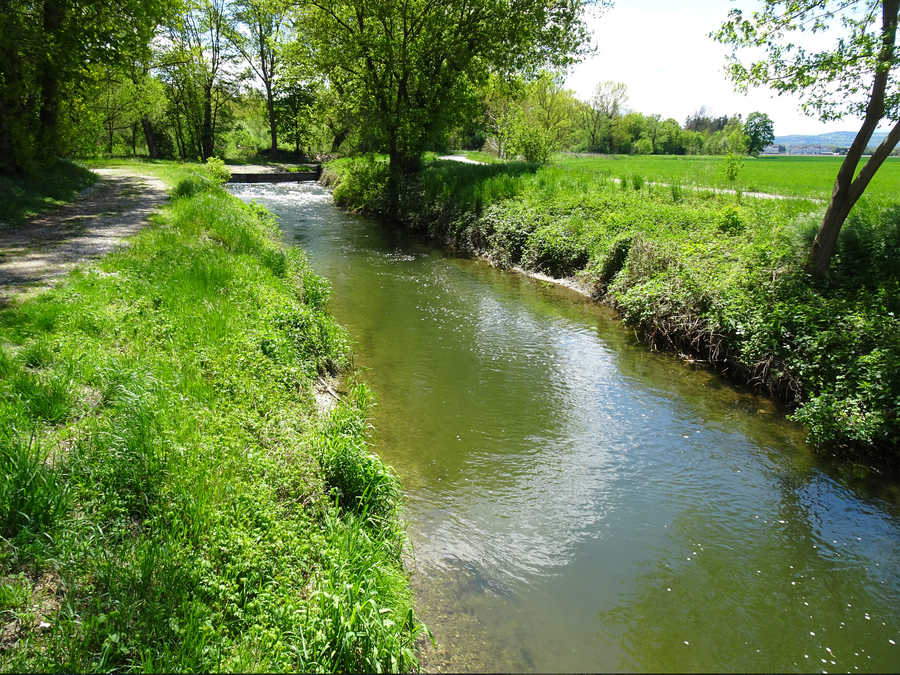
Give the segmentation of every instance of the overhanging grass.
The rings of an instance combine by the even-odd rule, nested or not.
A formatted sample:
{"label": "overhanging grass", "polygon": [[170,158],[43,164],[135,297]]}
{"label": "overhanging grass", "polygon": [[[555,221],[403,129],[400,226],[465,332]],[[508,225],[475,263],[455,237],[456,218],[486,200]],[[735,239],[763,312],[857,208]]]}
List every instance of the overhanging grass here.
{"label": "overhanging grass", "polygon": [[96,182],[97,177],[82,165],[61,160],[36,168],[23,175],[0,175],[0,228],[19,224],[28,218],[42,212],[70,201],[76,196],[78,192]]}
{"label": "overhanging grass", "polygon": [[0,311],[0,571],[0,617],[5,631],[0,670],[145,671],[407,670],[414,667],[413,640],[418,630],[400,557],[403,538],[395,477],[368,449],[366,414],[369,396],[363,385],[352,385],[346,399],[324,419],[318,416],[310,387],[316,378],[348,367],[347,337],[326,312],[327,283],[312,272],[300,251],[281,247],[271,217],[195,177],[201,189],[185,190],[126,250],[106,257],[97,267],[73,273],[63,285],[17,307]]}
{"label": "overhanging grass", "polygon": [[[806,424],[812,444],[859,458],[860,454],[895,459],[900,435],[900,270],[895,263],[900,249],[900,209],[895,202],[868,198],[856,207],[843,231],[828,284],[813,286],[803,268],[824,204],[800,200],[761,200],[680,188],[672,178],[665,187],[629,177],[616,184],[608,174],[566,162],[539,167],[515,163],[481,166],[435,161],[406,184],[394,214],[405,224],[460,249],[484,253],[501,265],[517,265],[556,276],[578,276],[596,297],[610,301],[653,347],[673,350],[704,360],[736,379],[774,395],[794,407],[794,417]],[[337,203],[376,215],[386,215],[386,166],[376,160],[341,160],[328,164],[325,179],[335,185]]]}

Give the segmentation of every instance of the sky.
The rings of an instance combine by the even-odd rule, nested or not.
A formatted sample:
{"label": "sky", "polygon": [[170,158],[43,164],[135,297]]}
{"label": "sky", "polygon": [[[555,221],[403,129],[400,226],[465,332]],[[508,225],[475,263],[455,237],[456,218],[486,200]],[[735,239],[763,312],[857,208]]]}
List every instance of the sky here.
{"label": "sky", "polygon": [[582,99],[588,99],[599,81],[610,80],[623,82],[628,86],[629,109],[646,114],[658,113],[664,118],[672,117],[681,123],[702,105],[715,115],[742,113],[744,118],[752,111],[765,112],[773,119],[775,135],[816,134],[837,131],[857,131],[861,121],[848,117],[836,122],[822,123],[801,113],[799,99],[785,95],[778,96],[766,89],[752,89],[746,94],[736,93],[725,74],[727,48],[707,36],[727,18],[729,8],[737,6],[747,12],[761,4],[757,0],[617,0],[615,6],[589,21],[597,54],[571,69],[566,84]]}

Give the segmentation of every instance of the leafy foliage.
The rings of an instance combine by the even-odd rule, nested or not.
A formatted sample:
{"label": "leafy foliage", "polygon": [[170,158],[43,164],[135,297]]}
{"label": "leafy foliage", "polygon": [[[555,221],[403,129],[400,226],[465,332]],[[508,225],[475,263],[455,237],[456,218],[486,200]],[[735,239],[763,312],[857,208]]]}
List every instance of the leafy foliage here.
{"label": "leafy foliage", "polygon": [[226,184],[231,177],[231,171],[225,164],[223,160],[217,157],[209,157],[205,164],[205,170],[207,174],[216,184]]}
{"label": "leafy foliage", "polygon": [[422,152],[456,121],[473,93],[473,86],[485,81],[490,71],[505,73],[529,70],[545,64],[566,65],[587,40],[581,0],[529,0],[525,2],[457,2],[433,3],[422,0],[401,3],[373,4],[356,0],[317,0],[302,14],[299,39],[309,46],[317,72],[349,74],[343,85],[356,103],[374,142],[389,153],[394,171],[407,172],[414,169]]}
{"label": "leafy foliage", "polygon": [[759,154],[765,147],[774,142],[774,126],[772,121],[766,113],[756,112],[751,112],[748,116],[744,126],[744,132],[748,140],[748,151],[754,156]]}

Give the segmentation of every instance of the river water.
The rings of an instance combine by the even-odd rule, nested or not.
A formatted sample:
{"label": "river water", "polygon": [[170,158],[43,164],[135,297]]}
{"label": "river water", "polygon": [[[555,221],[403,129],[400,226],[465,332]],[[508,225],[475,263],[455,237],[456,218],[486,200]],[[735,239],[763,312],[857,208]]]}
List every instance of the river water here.
{"label": "river water", "polygon": [[335,208],[327,189],[308,183],[233,186],[235,195],[263,203],[279,216],[285,239],[306,249],[314,268],[333,283],[331,310],[353,338],[356,362],[380,402],[374,412],[375,448],[402,478],[414,555],[413,580],[420,615],[433,631],[437,646],[424,649],[425,670],[540,671],[898,671],[900,658],[900,502],[897,487],[824,465],[804,445],[802,430],[787,422],[771,402],[733,388],[705,370],[689,368],[670,356],[650,353],[605,309],[565,289],[437,251]]}

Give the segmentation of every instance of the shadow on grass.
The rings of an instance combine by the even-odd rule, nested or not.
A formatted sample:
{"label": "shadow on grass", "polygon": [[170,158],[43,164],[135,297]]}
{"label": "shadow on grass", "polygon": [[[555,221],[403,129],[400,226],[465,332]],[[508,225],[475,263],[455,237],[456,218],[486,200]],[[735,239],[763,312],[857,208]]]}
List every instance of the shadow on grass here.
{"label": "shadow on grass", "polygon": [[32,216],[54,207],[73,200],[79,191],[96,182],[97,176],[83,166],[65,161],[59,160],[54,163],[39,167],[28,173],[20,175],[0,175],[0,228],[17,225]]}

